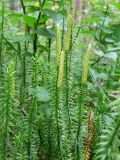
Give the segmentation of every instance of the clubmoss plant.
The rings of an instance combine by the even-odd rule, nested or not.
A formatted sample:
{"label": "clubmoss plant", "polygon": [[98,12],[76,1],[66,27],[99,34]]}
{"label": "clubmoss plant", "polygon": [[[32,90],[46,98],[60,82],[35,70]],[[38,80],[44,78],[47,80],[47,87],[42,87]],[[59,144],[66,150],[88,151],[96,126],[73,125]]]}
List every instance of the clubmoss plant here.
{"label": "clubmoss plant", "polygon": [[32,79],[32,86],[31,90],[32,96],[32,103],[31,107],[29,111],[28,126],[28,159],[30,160],[32,156],[31,146],[32,144],[32,138],[33,124],[37,109],[37,98],[36,94],[37,90],[36,91],[38,84],[38,80],[39,68],[38,70],[39,63],[39,59],[37,55],[35,56],[37,57],[33,57],[33,64]]}
{"label": "clubmoss plant", "polygon": [[60,55],[60,56],[59,60],[60,58],[59,63],[59,67],[58,80],[57,87],[59,88],[63,85],[64,71],[64,52],[62,51]]}
{"label": "clubmoss plant", "polygon": [[8,142],[10,138],[11,129],[11,125],[13,118],[14,105],[15,93],[15,83],[14,70],[14,66],[13,64],[9,64],[9,65],[6,72],[6,82],[5,89],[6,91],[5,96],[4,109],[3,124],[4,122],[3,131],[3,157],[2,155],[3,160],[7,160],[8,156],[8,150],[10,149],[8,143]]}
{"label": "clubmoss plant", "polygon": [[[88,111],[87,111],[89,116],[88,117],[88,134],[86,138],[85,145],[85,160],[89,160],[91,156],[92,152],[92,149],[94,141],[95,132],[94,115],[94,111],[91,110],[91,106],[90,105]],[[85,95],[84,96],[84,97],[86,96],[86,92],[87,88],[86,88],[88,76],[89,70],[89,65],[92,52],[92,42],[90,42],[88,46],[88,49],[83,61],[83,68],[82,79],[81,84],[82,86],[81,90],[81,94]]]}
{"label": "clubmoss plant", "polygon": [[[91,42],[88,46],[88,47],[87,51],[83,60],[83,68],[81,82],[80,90],[79,105],[78,120],[78,126],[76,138],[76,160],[80,159],[81,157],[81,155],[84,149],[80,149],[80,140],[81,142],[83,141],[81,127],[82,129],[83,117],[83,110],[85,110],[85,106],[86,92],[87,79],[88,75],[89,67],[90,56],[92,51],[92,46]],[[82,144],[81,145],[82,147]]]}
{"label": "clubmoss plant", "polygon": [[68,129],[70,134],[71,122],[71,115],[69,105],[69,76],[71,64],[71,56],[72,50],[71,52],[72,48],[72,37],[73,21],[73,2],[72,4],[70,0],[70,15],[68,15],[67,24],[67,28],[65,34],[65,44],[64,48],[65,56],[65,62],[64,64],[65,68],[64,66],[65,70],[64,68],[65,72],[65,88],[64,86],[65,94],[64,92],[65,100],[64,106],[67,110],[67,114],[66,112],[68,119],[68,127],[69,125]]}

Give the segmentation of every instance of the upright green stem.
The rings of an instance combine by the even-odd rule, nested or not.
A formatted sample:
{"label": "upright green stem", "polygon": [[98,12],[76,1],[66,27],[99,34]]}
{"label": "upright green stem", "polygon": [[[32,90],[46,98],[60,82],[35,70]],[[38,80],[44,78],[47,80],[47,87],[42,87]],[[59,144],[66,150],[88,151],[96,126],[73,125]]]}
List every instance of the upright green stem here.
{"label": "upright green stem", "polygon": [[86,95],[86,85],[82,84],[81,85],[80,89],[81,88],[80,92],[81,90],[80,94],[78,102],[79,100],[79,105],[78,120],[78,125],[76,139],[76,147],[75,145],[76,149],[75,147],[76,150],[75,154],[76,152],[75,158],[76,156],[76,160],[80,160],[81,158],[81,156],[80,145],[82,145],[82,143],[80,144],[80,140],[82,142],[81,132],[82,122],[82,114],[83,116],[82,111],[83,106],[84,108],[84,102],[85,104],[84,99]]}
{"label": "upright green stem", "polygon": [[83,120],[82,115],[83,117],[82,108],[84,108],[85,99],[86,95],[86,89],[88,76],[89,70],[89,63],[92,50],[92,45],[93,44],[89,43],[87,51],[85,56],[83,60],[83,69],[81,83],[81,88],[80,86],[81,91],[79,99],[79,105],[78,120],[78,125],[76,139],[76,153],[77,157],[76,155],[76,160],[82,159],[80,157],[81,155],[79,147],[80,143],[79,143],[82,138],[81,133],[81,129]]}
{"label": "upright green stem", "polygon": [[[36,30],[37,30],[39,25],[39,21],[41,17],[41,13],[42,9],[44,6],[46,0],[43,0],[42,5],[41,3],[40,9],[37,20],[34,27],[36,32]],[[37,45],[38,37],[37,33],[34,34],[33,45],[33,56],[35,57],[37,50]]]}
{"label": "upright green stem", "polygon": [[48,55],[48,64],[50,64],[51,56],[51,39],[49,37],[48,42],[48,46],[49,50]]}
{"label": "upright green stem", "polygon": [[[23,76],[22,82],[21,91],[20,95],[23,96],[19,99],[21,99],[21,103],[20,101],[21,105],[24,104],[25,99],[26,95],[26,57],[27,47],[27,43],[25,40],[24,47],[24,52],[22,58],[22,65],[21,63],[22,67],[22,78]],[[26,16],[26,10],[25,6],[23,2],[23,0],[20,0],[22,7],[24,16],[25,14]],[[29,26],[27,25],[25,25],[25,37],[28,33],[29,35]]]}
{"label": "upright green stem", "polygon": [[4,30],[4,12],[5,4],[4,0],[2,0],[2,19],[1,28],[1,32],[0,45],[0,82],[2,85],[2,75],[3,69],[2,71],[3,66],[2,68],[3,63],[2,65],[3,61],[3,44]]}
{"label": "upright green stem", "polygon": [[56,96],[55,103],[55,115],[57,126],[57,141],[58,151],[57,149],[58,159],[60,155],[61,157],[61,147],[60,143],[61,145],[60,138],[60,131],[59,118],[59,90],[57,85],[58,83],[58,75],[59,67],[57,67],[57,75],[56,82],[55,95],[56,93],[55,98]]}
{"label": "upright green stem", "polygon": [[48,50],[49,48],[48,53],[48,71],[50,74],[50,68],[51,56],[51,39],[49,37],[48,42]]}
{"label": "upright green stem", "polygon": [[71,53],[72,47],[72,36],[73,20],[73,1],[70,1],[70,15],[68,16],[67,29],[66,33],[65,46],[65,94],[66,98],[65,105],[67,109],[69,122],[69,132],[70,134],[71,122],[71,118],[69,104],[69,75],[71,60],[71,55],[72,51]]}
{"label": "upright green stem", "polygon": [[68,78],[68,70],[69,72],[68,65],[68,61],[69,63],[68,59],[68,55],[66,52],[65,57],[65,105],[67,109],[67,111],[69,122],[69,130],[68,128],[70,134],[71,119],[69,105],[69,91]]}

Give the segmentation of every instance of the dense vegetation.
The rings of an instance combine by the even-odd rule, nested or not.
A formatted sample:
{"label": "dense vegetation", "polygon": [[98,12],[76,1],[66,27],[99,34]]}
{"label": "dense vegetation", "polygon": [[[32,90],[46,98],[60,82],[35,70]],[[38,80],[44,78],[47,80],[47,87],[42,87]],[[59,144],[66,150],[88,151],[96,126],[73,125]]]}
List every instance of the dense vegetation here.
{"label": "dense vegetation", "polygon": [[68,0],[24,0],[10,1],[1,0],[0,3],[0,90],[0,160],[120,160],[120,3],[115,0],[89,0],[81,2],[82,7],[76,11],[75,3],[78,1]]}

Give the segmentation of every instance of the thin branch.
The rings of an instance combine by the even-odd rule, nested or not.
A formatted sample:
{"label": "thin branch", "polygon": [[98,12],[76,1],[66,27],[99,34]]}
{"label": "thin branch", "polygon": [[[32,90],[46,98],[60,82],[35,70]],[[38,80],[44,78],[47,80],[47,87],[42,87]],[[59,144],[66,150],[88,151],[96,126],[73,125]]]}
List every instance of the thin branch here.
{"label": "thin branch", "polygon": [[95,62],[91,64],[92,67],[100,61],[104,56],[100,57],[95,61]]}
{"label": "thin branch", "polygon": [[[35,24],[35,32],[37,30],[39,23],[39,21],[41,17],[41,11],[44,5],[46,0],[43,0],[42,4],[40,8],[40,9],[37,20]],[[38,38],[37,33],[35,33],[33,43],[33,47],[34,57],[37,51],[37,42]]]}
{"label": "thin branch", "polygon": [[3,38],[10,47],[16,52],[18,52],[16,48],[4,37]]}
{"label": "thin branch", "polygon": [[20,0],[21,2],[22,7],[24,15],[26,14],[26,10],[24,5],[23,0]]}

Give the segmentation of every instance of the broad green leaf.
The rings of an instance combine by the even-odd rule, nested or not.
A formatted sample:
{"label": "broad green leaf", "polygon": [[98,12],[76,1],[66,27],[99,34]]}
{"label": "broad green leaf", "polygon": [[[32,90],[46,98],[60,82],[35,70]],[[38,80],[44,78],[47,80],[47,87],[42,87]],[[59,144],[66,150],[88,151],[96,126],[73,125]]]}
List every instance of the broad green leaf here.
{"label": "broad green leaf", "polygon": [[39,7],[35,6],[29,6],[31,7],[27,8],[27,11],[31,13],[33,12],[33,13],[37,11],[39,11]]}
{"label": "broad green leaf", "polygon": [[114,3],[114,6],[118,9],[120,10],[120,3],[118,2],[119,3]]}
{"label": "broad green leaf", "polygon": [[59,12],[57,12],[53,10],[48,9],[44,9],[43,11],[42,9],[42,14],[46,14],[48,16],[53,19],[53,21],[57,22],[61,20],[63,18],[63,14],[62,14]]}
{"label": "broad green leaf", "polygon": [[37,34],[48,38],[54,38],[55,37],[55,33],[52,29],[42,28],[38,28],[36,32]]}
{"label": "broad green leaf", "polygon": [[104,52],[100,50],[94,50],[96,49],[93,50],[95,54],[99,56],[103,56],[104,54]]}
{"label": "broad green leaf", "polygon": [[46,102],[50,100],[50,95],[49,90],[48,90],[44,87],[40,86],[42,87],[37,87],[36,90],[36,95],[38,99],[38,100]]}
{"label": "broad green leaf", "polygon": [[113,33],[113,30],[107,27],[108,28],[104,28],[102,29],[104,33],[111,34]]}
{"label": "broad green leaf", "polygon": [[89,30],[82,30],[78,33],[83,34],[87,34],[92,35],[96,32],[92,30],[91,31]]}
{"label": "broad green leaf", "polygon": [[36,88],[31,88],[29,89],[29,93],[36,97],[38,101],[47,102],[51,99],[50,94],[48,88],[47,90],[44,86],[40,86],[38,87],[35,89]]}
{"label": "broad green leaf", "polygon": [[103,16],[103,21],[105,19],[104,25],[107,27],[112,21],[112,19],[113,18],[109,17],[104,18]]}
{"label": "broad green leaf", "polygon": [[120,49],[120,47],[113,47],[115,48],[110,48],[109,47],[108,52],[113,51],[114,52],[115,51],[119,51]]}
{"label": "broad green leaf", "polygon": [[8,15],[9,19],[9,21],[13,24],[18,24],[21,19],[23,15],[20,13],[13,13]]}
{"label": "broad green leaf", "polygon": [[105,41],[109,43],[114,43],[114,40],[110,38],[105,38]]}
{"label": "broad green leaf", "polygon": [[15,19],[15,17],[19,18],[23,16],[23,14],[15,12],[13,13],[8,15],[8,17],[14,17]]}
{"label": "broad green leaf", "polygon": [[37,0],[23,0],[23,2],[37,2]]}
{"label": "broad green leaf", "polygon": [[45,104],[41,104],[39,108],[41,113],[45,114],[46,116],[49,115],[50,115],[50,110],[49,103],[43,103]]}
{"label": "broad green leaf", "polygon": [[34,26],[35,22],[36,22],[36,18],[31,16],[27,16],[25,15],[23,16],[25,23],[29,26]]}
{"label": "broad green leaf", "polygon": [[23,42],[28,41],[32,41],[33,40],[33,36],[31,35],[27,35],[29,36],[18,36],[15,40],[16,42],[23,41]]}
{"label": "broad green leaf", "polygon": [[47,48],[45,46],[41,45],[38,46],[42,52],[43,51],[49,52]]}
{"label": "broad green leaf", "polygon": [[97,23],[101,21],[101,18],[99,17],[94,17],[90,18],[86,18],[85,21],[85,22],[90,23],[97,22]]}
{"label": "broad green leaf", "polygon": [[45,5],[44,3],[44,8],[43,9],[51,8],[53,5],[53,1],[46,1]]}
{"label": "broad green leaf", "polygon": [[116,52],[111,52],[106,54],[103,56],[114,60],[117,59],[118,56]]}

